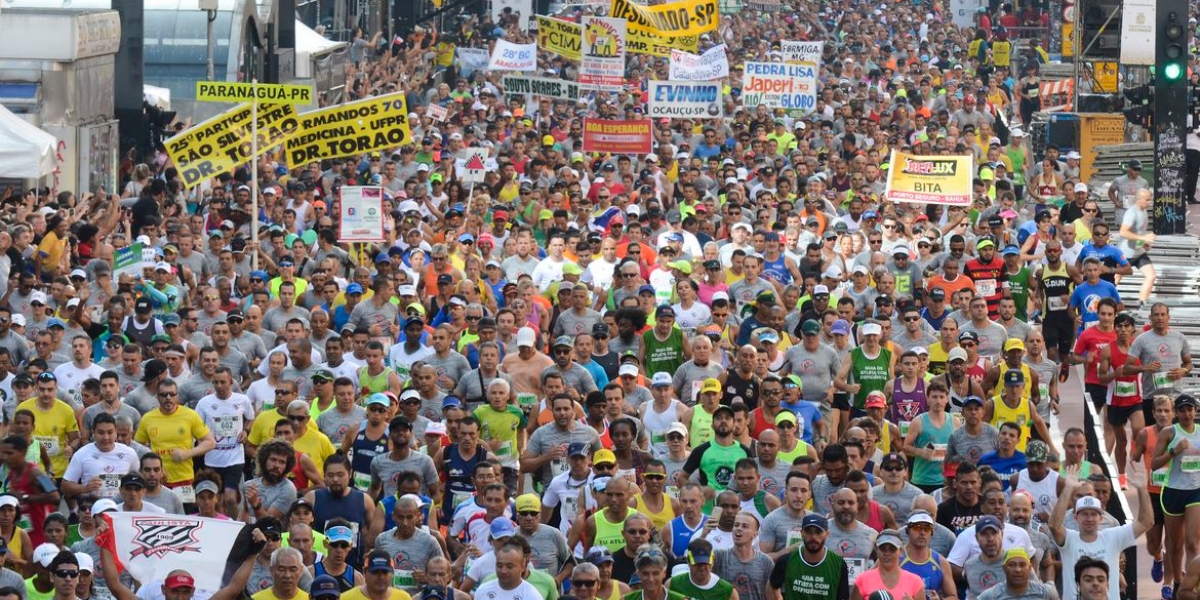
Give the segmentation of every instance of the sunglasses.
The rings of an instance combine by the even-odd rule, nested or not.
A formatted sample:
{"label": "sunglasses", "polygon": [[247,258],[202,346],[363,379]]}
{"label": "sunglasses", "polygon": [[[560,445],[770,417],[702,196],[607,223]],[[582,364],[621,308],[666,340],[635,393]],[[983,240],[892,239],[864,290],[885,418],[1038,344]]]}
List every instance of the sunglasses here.
{"label": "sunglasses", "polygon": [[156,397],[163,398],[170,398],[179,396],[177,392],[158,392]]}
{"label": "sunglasses", "polygon": [[572,584],[576,587],[582,587],[589,588],[594,587],[598,585],[598,580],[594,580],[572,579]]}
{"label": "sunglasses", "polygon": [[541,514],[537,511],[524,511],[517,514],[520,516],[527,516],[537,517]]}
{"label": "sunglasses", "polygon": [[287,418],[289,421],[296,422],[304,422],[310,419],[310,415],[288,415]]}
{"label": "sunglasses", "polygon": [[54,576],[65,579],[74,579],[78,578],[80,574],[79,570],[62,569],[54,571]]}
{"label": "sunglasses", "polygon": [[666,475],[664,474],[652,473],[648,473],[643,475],[644,479],[651,481],[662,481],[666,479]]}

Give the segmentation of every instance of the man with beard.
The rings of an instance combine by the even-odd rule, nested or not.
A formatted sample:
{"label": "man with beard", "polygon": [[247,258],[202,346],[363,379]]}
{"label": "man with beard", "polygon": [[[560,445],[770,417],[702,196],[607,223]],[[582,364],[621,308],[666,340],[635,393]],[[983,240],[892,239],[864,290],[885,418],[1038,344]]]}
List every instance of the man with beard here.
{"label": "man with beard", "polygon": [[826,542],[829,534],[828,519],[822,515],[812,514],[804,517],[801,532],[803,544],[799,552],[788,552],[776,558],[769,580],[768,595],[785,600],[845,600],[850,597],[849,573],[847,562],[836,552],[829,550]]}
{"label": "man with beard", "polygon": [[324,481],[327,487],[314,489],[305,494],[304,500],[313,506],[314,523],[323,524],[334,518],[344,519],[351,523],[356,535],[356,542],[348,560],[349,564],[359,564],[366,537],[365,524],[371,523],[376,507],[370,496],[359,490],[351,487],[351,466],[347,457],[341,454],[335,454],[326,460],[324,466]]}
{"label": "man with beard", "polygon": [[881,460],[876,475],[883,482],[873,486],[870,497],[889,509],[898,523],[906,522],[914,499],[923,493],[921,489],[909,481],[907,477],[908,465],[903,455],[896,453],[889,453]]}
{"label": "man with beard", "polygon": [[255,458],[261,477],[244,482],[240,488],[244,511],[242,517],[247,523],[254,523],[258,520],[267,517],[283,518],[297,498],[297,491],[295,486],[286,476],[295,467],[296,454],[287,443],[280,440],[271,440],[259,447]]}
{"label": "man with beard", "polygon": [[832,495],[833,508],[832,512],[834,520],[825,543],[827,548],[839,554],[845,560],[849,571],[858,574],[866,570],[875,547],[876,531],[857,519],[858,509],[858,496],[852,489],[842,488]]}
{"label": "man with beard", "polygon": [[974,535],[981,554],[965,562],[961,569],[961,574],[967,585],[967,600],[974,600],[1004,578],[1003,563],[1003,523],[993,515],[983,515],[976,524]]}
{"label": "man with beard", "polygon": [[732,482],[735,466],[738,460],[752,456],[749,449],[735,440],[733,434],[734,411],[729,407],[722,405],[716,408],[712,416],[713,439],[693,449],[682,471],[676,474],[676,484],[682,486],[695,471],[700,470],[700,483],[709,487],[718,492],[725,490]]}
{"label": "man with beard", "polygon": [[826,446],[822,453],[821,469],[823,473],[814,478],[812,484],[812,490],[813,506],[818,513],[831,513],[833,508],[832,495],[843,487],[846,476],[850,468],[848,455],[846,449],[843,445],[835,443]]}
{"label": "man with beard", "polygon": [[958,466],[954,479],[955,492],[953,497],[939,504],[936,511],[937,522],[951,530],[957,536],[976,522],[983,513],[979,497],[981,481],[977,466],[972,462],[964,461]]}
{"label": "man with beard", "polygon": [[[1006,548],[1024,548],[1031,556],[1036,550],[1027,531],[1018,525],[1006,521],[1008,510],[1006,494],[992,485],[983,495],[981,520],[988,515],[996,518],[1001,524],[1002,546]],[[970,526],[959,535],[947,558],[957,576],[961,572],[967,562],[978,555],[980,551],[975,533],[978,527],[973,530]]]}
{"label": "man with beard", "polygon": [[[734,355],[734,368],[728,371],[725,380],[722,404],[730,405],[735,401],[741,401],[754,411],[759,411],[758,377],[754,374],[754,368],[757,357],[757,349],[751,345],[745,345],[738,348]],[[774,415],[770,415],[770,419],[766,426],[771,426],[774,422]],[[751,427],[753,433],[758,433],[758,429]]]}
{"label": "man with beard", "polygon": [[418,526],[421,522],[421,506],[418,500],[411,496],[407,495],[398,499],[394,505],[392,517],[396,527],[377,536],[374,543],[375,552],[385,551],[393,564],[394,576],[392,586],[413,594],[425,582],[425,568],[430,560],[443,556],[439,544],[431,534]]}
{"label": "man with beard", "polygon": [[191,409],[180,405],[178,387],[172,379],[159,382],[157,392],[158,408],[146,413],[140,422],[135,438],[140,443],[149,445],[153,451],[164,458],[166,483],[170,487],[189,486],[194,478],[193,458],[202,456],[215,447],[215,438],[198,414]]}
{"label": "man with beard", "polygon": [[567,453],[568,448],[578,443],[586,444],[589,455],[601,447],[599,435],[594,429],[582,425],[575,417],[575,405],[570,396],[564,393],[557,395],[550,399],[551,412],[554,420],[552,425],[537,428],[529,438],[525,449],[520,458],[521,472],[532,474],[546,485],[550,484],[553,479],[570,469]]}
{"label": "man with beard", "polygon": [[100,388],[100,402],[86,408],[83,412],[81,420],[82,438],[86,443],[92,440],[95,419],[102,413],[108,414],[113,417],[122,416],[128,417],[134,425],[134,430],[141,417],[141,413],[135,408],[122,401],[119,392],[120,388],[119,379],[116,373],[112,371],[105,371],[99,376]]}

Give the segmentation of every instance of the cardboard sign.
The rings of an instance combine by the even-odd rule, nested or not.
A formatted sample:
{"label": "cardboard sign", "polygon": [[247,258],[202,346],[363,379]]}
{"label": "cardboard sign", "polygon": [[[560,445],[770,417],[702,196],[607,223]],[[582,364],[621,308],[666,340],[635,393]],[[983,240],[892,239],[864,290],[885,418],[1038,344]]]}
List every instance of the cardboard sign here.
{"label": "cardboard sign", "polygon": [[262,155],[285,140],[296,131],[298,124],[293,105],[260,105],[258,111],[258,134],[257,155],[251,156],[252,146],[251,142],[253,127],[252,116],[253,110],[251,104],[243,104],[192,127],[164,142],[169,155],[182,176],[184,188],[190,189],[207,179],[233,172],[236,167]]}
{"label": "cardboard sign", "polygon": [[892,151],[886,191],[887,197],[896,202],[925,203],[970,206],[972,199],[973,156],[919,156]]}
{"label": "cardboard sign", "polygon": [[394,93],[319,110],[301,115],[299,132],[287,140],[286,147],[288,164],[294,166],[306,164],[312,161],[358,155],[368,152],[407,145],[413,141],[408,118],[408,111],[403,93]]}
{"label": "cardboard sign", "polygon": [[626,21],[622,19],[595,17],[584,17],[582,24],[583,32],[581,50],[581,59],[578,77],[579,84],[583,87],[597,90],[618,92],[622,90],[625,82],[624,74],[626,58]]}
{"label": "cardboard sign", "polygon": [[498,71],[536,71],[536,56],[537,44],[515,44],[499,38],[496,43],[491,56],[489,70]]}
{"label": "cardboard sign", "polygon": [[670,81],[708,81],[720,79],[729,76],[729,64],[725,45],[721,44],[710,49],[700,56],[679,50],[672,50],[670,64],[669,77]]}

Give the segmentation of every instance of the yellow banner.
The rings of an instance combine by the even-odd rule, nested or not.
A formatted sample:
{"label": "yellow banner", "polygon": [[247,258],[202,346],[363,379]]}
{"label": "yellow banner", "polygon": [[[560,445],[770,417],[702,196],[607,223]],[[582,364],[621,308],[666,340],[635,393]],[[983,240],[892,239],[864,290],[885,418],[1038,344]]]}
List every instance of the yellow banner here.
{"label": "yellow banner", "polygon": [[211,102],[232,102],[239,103],[253,101],[256,97],[259,102],[277,104],[311,104],[313,100],[313,86],[278,84],[257,84],[233,82],[208,82],[202,81],[196,83],[196,97],[198,101]]}
{"label": "yellow banner", "polygon": [[[185,188],[191,188],[210,178],[233,172],[235,168],[251,159],[252,107],[247,103],[196,125],[164,142],[169,155],[183,178]],[[281,143],[297,129],[298,124],[293,105],[261,105],[258,110],[258,145],[256,158]]]}
{"label": "yellow banner", "polygon": [[626,46],[627,52],[670,58],[672,48],[698,54],[699,35],[665,36],[640,30],[628,29],[627,34],[627,41]]}
{"label": "yellow banner", "polygon": [[319,160],[359,155],[368,152],[403,146],[411,143],[412,136],[408,120],[408,111],[403,93],[395,93],[303,114],[299,118],[299,131],[286,142],[287,162],[293,167]]}
{"label": "yellow banner", "polygon": [[893,151],[889,165],[886,192],[888,198],[894,202],[925,203],[967,206],[971,203],[973,172],[973,156],[919,156]]}
{"label": "yellow banner", "polygon": [[609,16],[616,18],[626,18],[629,32],[644,31],[663,36],[699,35],[717,29],[719,16],[717,0],[685,0],[652,6],[635,5],[632,0],[613,0]]}
{"label": "yellow banner", "polygon": [[581,59],[581,25],[563,20],[537,15],[537,23],[538,45],[541,49],[552,52],[565,58],[577,61]]}

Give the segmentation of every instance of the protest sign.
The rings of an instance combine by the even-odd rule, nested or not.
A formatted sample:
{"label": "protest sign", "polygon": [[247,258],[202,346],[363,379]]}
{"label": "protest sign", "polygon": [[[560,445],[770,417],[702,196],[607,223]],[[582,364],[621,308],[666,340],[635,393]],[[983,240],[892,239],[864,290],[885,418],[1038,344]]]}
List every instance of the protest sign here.
{"label": "protest sign", "polygon": [[648,116],[655,118],[717,118],[723,115],[721,100],[721,84],[715,82],[709,83],[694,82],[650,81],[648,89]]}
{"label": "protest sign", "polygon": [[723,78],[729,76],[729,65],[725,45],[721,44],[710,49],[700,56],[679,50],[672,49],[669,74],[669,79],[673,81],[709,81]]}
{"label": "protest sign", "polygon": [[544,16],[538,14],[537,19],[538,47],[568,59],[578,61],[581,57],[581,34],[582,28],[580,24]]}
{"label": "protest sign", "polygon": [[966,206],[971,204],[972,194],[973,156],[920,156],[893,151],[891,155],[886,191],[887,198],[895,202],[927,203]]}
{"label": "protest sign", "polygon": [[743,91],[743,105],[748,108],[752,108],[763,105],[773,109],[778,108],[808,112],[814,109],[817,89],[816,66],[810,63],[802,64],[747,62],[744,67]]}
{"label": "protest sign", "polygon": [[286,145],[288,164],[292,166],[304,165],[312,161],[358,155],[367,152],[410,144],[412,136],[408,119],[408,111],[403,93],[393,93],[307,113],[299,117],[300,131],[287,140]]}
{"label": "protest sign", "polygon": [[455,49],[455,55],[457,59],[459,68],[459,72],[461,76],[468,78],[476,71],[487,69],[490,60],[490,56],[486,49],[478,48],[466,48],[460,47]]}
{"label": "protest sign", "polygon": [[783,55],[784,62],[791,63],[807,63],[820,64],[823,57],[824,41],[791,41],[783,40],[781,43],[781,51]]}
{"label": "protest sign", "polygon": [[613,0],[609,17],[627,19],[629,31],[640,30],[667,36],[692,35],[700,35],[717,29],[719,15],[717,0],[684,0],[651,6],[638,5],[632,0]]}
{"label": "protest sign", "polygon": [[626,52],[626,21],[622,19],[595,17],[584,17],[582,24],[583,32],[581,48],[581,60],[578,75],[578,82],[582,87],[604,91],[619,91],[623,88]]}
{"label": "protest sign", "polygon": [[341,188],[339,209],[340,213],[340,223],[339,242],[384,242],[384,217],[382,209],[383,192],[381,187],[345,186]]}
{"label": "protest sign", "polygon": [[485,148],[465,148],[466,156],[463,160],[461,178],[462,182],[471,184],[478,183],[483,183],[488,169],[488,150]]}
{"label": "protest sign", "polygon": [[650,119],[630,120],[609,120],[584,118],[583,151],[588,152],[631,154],[648,154],[652,152],[652,124]]}
{"label": "protest sign", "polygon": [[495,44],[489,66],[489,70],[496,71],[536,71],[536,56],[537,44],[515,44],[503,39],[498,39]]}
{"label": "protest sign", "polygon": [[559,79],[544,78],[523,76],[506,76],[501,80],[505,95],[533,95],[574,101],[579,99],[579,85],[575,82]]}
{"label": "protest sign", "polygon": [[659,35],[645,31],[629,29],[627,33],[627,53],[642,54],[663,57],[670,57],[672,49],[678,49],[693,53],[698,51],[699,37],[695,35],[673,36]]}
{"label": "protest sign", "polygon": [[[208,179],[232,172],[235,168],[251,159],[252,117],[252,107],[248,104],[243,104],[194,126],[165,141],[168,154],[179,171],[185,188],[189,189]],[[258,110],[258,141],[256,158],[281,143],[297,129],[297,121],[293,104],[279,105],[261,105]]]}
{"label": "protest sign", "polygon": [[439,122],[444,122],[448,114],[448,109],[445,107],[435,103],[428,105],[427,114],[432,120]]}

